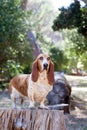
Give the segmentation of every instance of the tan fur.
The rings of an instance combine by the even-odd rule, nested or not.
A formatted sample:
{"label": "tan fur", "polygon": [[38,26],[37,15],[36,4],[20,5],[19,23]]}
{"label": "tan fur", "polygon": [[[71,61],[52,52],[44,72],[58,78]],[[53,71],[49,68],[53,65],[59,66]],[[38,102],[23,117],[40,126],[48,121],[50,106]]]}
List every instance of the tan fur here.
{"label": "tan fur", "polygon": [[[14,103],[16,101],[13,99],[16,99],[23,96],[29,97],[30,105],[30,107],[34,107],[34,103],[35,101],[39,102],[41,107],[44,107],[44,101],[48,93],[48,92],[52,90],[52,86],[54,81],[54,65],[49,56],[45,54],[40,54],[37,58],[33,63],[32,72],[30,75],[25,75],[21,74],[17,76],[14,77],[10,82],[10,87],[9,87],[12,100],[13,100]],[[45,62],[46,60],[48,65],[47,69],[43,69],[43,66],[42,61],[44,64],[43,59]],[[17,92],[17,95],[17,97],[15,96]],[[18,93],[19,91],[19,95],[18,97]],[[43,57],[42,59],[40,58]]]}
{"label": "tan fur", "polygon": [[12,93],[12,87],[14,86],[18,92],[19,91],[22,95],[27,96],[28,96],[28,81],[30,76],[28,75],[18,75],[14,77],[10,82],[9,89],[10,93]]}

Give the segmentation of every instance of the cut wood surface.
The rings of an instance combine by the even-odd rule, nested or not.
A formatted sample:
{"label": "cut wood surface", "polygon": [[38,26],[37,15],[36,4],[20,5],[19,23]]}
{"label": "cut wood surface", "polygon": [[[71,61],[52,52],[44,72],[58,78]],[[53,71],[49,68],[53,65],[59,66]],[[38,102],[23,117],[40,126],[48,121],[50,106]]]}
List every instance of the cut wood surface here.
{"label": "cut wood surface", "polygon": [[21,109],[2,109],[1,107],[0,112],[0,130],[66,130],[64,116],[63,111],[55,110],[48,110],[40,109],[42,110],[38,109],[37,110]]}

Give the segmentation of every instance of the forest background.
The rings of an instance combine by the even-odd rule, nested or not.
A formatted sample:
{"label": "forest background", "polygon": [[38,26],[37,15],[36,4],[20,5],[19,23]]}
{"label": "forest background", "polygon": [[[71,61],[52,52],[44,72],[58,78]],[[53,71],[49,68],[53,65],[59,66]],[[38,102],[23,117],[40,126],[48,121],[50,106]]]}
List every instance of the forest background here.
{"label": "forest background", "polygon": [[55,71],[57,71],[69,74],[74,70],[80,69],[81,73],[85,74],[87,71],[87,1],[85,0],[84,1],[84,6],[82,7],[79,0],[74,0],[67,8],[63,7],[62,7],[56,11],[53,10],[52,7],[51,3],[47,0],[36,0],[38,1],[30,0],[1,0],[0,3],[0,79],[1,79],[0,83],[2,87],[2,80],[6,80],[7,82],[11,78],[19,73],[29,73],[31,72],[32,64],[33,61],[39,53],[44,52],[50,54],[55,65]]}

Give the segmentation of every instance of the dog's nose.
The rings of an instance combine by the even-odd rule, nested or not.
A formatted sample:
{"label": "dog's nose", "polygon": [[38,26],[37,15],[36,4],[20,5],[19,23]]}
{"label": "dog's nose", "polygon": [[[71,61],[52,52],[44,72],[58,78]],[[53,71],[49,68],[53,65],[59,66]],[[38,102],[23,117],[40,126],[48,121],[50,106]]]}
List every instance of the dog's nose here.
{"label": "dog's nose", "polygon": [[44,65],[44,69],[48,70],[47,69],[48,65],[46,62]]}

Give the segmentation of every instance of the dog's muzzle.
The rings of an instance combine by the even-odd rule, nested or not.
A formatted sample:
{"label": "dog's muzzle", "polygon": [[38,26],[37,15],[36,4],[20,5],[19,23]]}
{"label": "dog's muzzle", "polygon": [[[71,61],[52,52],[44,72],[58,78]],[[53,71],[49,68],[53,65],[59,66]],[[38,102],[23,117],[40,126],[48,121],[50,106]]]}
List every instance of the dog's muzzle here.
{"label": "dog's muzzle", "polygon": [[46,62],[43,66],[45,71],[46,69],[47,71],[48,65]]}

